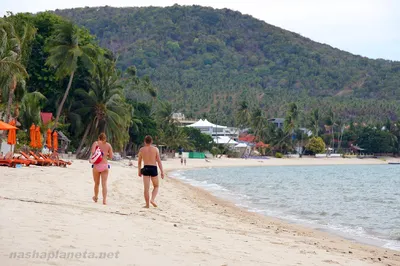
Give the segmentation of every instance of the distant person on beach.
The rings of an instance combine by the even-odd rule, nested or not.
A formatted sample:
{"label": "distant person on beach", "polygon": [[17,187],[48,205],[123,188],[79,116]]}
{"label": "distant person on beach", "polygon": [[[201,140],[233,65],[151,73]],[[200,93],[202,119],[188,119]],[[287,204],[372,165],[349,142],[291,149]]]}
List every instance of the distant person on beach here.
{"label": "distant person on beach", "polygon": [[47,146],[48,145],[44,145],[42,151],[42,153],[46,155],[50,153],[50,151]]}
{"label": "distant person on beach", "polygon": [[98,141],[94,142],[91,149],[91,157],[98,146],[103,155],[100,163],[92,165],[93,170],[92,170],[94,182],[94,192],[93,201],[96,202],[98,201],[99,187],[101,178],[102,190],[103,200],[103,204],[106,205],[107,193],[107,181],[109,173],[109,169],[110,167],[108,163],[108,158],[113,158],[113,151],[112,147],[106,140],[106,135],[103,133],[101,133],[98,138]]}
{"label": "distant person on beach", "polygon": [[[154,202],[157,195],[159,187],[158,173],[157,164],[160,169],[161,173],[161,178],[164,179],[164,174],[159,152],[158,148],[152,146],[153,141],[151,136],[146,136],[144,140],[145,146],[139,150],[138,163],[138,176],[143,177],[144,191],[144,196],[146,204],[144,207],[149,209],[150,202],[155,208],[158,205]],[[149,199],[150,179],[153,185],[153,189],[151,199]],[[144,164],[142,169],[142,159]]]}
{"label": "distant person on beach", "polygon": [[184,158],[184,164],[186,167],[186,158]]}
{"label": "distant person on beach", "polygon": [[181,156],[180,162],[181,160],[181,165],[183,165],[183,158]]}

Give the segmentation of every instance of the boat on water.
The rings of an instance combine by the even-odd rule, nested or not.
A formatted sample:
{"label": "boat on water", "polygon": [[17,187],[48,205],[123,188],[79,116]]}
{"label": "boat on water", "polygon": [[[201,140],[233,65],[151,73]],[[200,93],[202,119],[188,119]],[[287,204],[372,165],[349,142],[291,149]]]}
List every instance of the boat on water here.
{"label": "boat on water", "polygon": [[400,165],[400,162],[388,162],[388,164],[393,164]]}

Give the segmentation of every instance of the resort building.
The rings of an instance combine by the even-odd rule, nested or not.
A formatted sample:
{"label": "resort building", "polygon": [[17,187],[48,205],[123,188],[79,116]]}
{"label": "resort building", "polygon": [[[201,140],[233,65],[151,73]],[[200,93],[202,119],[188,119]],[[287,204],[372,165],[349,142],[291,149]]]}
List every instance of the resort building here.
{"label": "resort building", "polygon": [[220,137],[226,137],[234,139],[237,139],[239,135],[239,130],[236,128],[219,125],[214,124],[210,122],[206,119],[201,119],[196,122],[192,124],[186,125],[187,127],[191,127],[199,129],[202,133],[207,134],[213,137],[213,138]]}
{"label": "resort building", "polygon": [[173,113],[172,116],[172,118],[178,122],[183,126],[186,126],[192,124],[196,122],[196,120],[188,119],[186,118],[184,114],[180,113]]}
{"label": "resort building", "polygon": [[267,120],[269,121],[267,122],[270,122],[276,125],[277,128],[281,128],[282,129],[284,125],[284,120],[286,119],[282,118],[272,118]]}

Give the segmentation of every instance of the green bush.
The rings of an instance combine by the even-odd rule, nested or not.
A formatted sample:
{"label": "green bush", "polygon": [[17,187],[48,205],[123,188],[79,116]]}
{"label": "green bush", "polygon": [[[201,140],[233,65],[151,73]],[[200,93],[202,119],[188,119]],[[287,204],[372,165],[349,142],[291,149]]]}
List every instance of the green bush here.
{"label": "green bush", "polygon": [[326,149],[325,143],[321,137],[312,137],[309,142],[306,146],[306,149],[310,151],[314,154],[322,153],[325,152],[325,147]]}
{"label": "green bush", "polygon": [[211,148],[210,152],[213,156],[214,157],[220,153],[221,151],[216,147],[212,147],[212,150]]}
{"label": "green bush", "polygon": [[276,152],[275,155],[276,158],[283,158],[283,154],[279,152]]}
{"label": "green bush", "polygon": [[22,130],[17,130],[17,139],[16,150],[20,150],[24,145],[29,146],[29,140],[28,133]]}

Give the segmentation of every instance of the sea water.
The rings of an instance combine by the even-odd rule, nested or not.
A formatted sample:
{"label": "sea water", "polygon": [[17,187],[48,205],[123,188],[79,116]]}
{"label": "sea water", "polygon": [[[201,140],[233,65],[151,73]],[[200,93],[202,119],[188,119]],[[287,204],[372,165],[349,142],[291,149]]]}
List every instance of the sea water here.
{"label": "sea water", "polygon": [[356,241],[392,249],[400,250],[400,165],[343,165],[339,166],[278,166],[200,169],[174,172],[173,176],[191,184],[206,189],[215,195],[234,202],[239,206],[258,213],[283,219],[290,222],[298,223],[318,229],[328,231]]}

